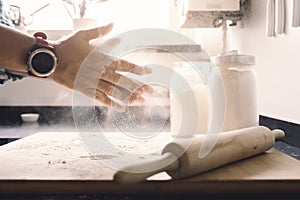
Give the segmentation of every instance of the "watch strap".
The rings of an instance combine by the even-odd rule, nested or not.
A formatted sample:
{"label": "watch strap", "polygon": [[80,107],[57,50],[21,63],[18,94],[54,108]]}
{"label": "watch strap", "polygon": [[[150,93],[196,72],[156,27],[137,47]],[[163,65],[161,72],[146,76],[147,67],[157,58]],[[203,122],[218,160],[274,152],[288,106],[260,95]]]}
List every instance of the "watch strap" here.
{"label": "watch strap", "polygon": [[46,48],[51,50],[54,51],[54,47],[50,45],[49,44],[46,40],[47,40],[47,35],[43,32],[37,32],[33,35],[36,39],[36,45],[40,47]]}

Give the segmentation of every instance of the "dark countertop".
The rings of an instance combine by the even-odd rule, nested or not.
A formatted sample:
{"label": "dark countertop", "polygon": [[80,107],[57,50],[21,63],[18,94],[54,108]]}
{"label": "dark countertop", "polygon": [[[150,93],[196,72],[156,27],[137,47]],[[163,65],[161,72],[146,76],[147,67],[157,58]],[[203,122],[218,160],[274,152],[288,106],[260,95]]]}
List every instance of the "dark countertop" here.
{"label": "dark countertop", "polygon": [[276,149],[286,154],[299,160],[300,160],[300,148],[294,146],[281,141],[276,141],[274,147]]}
{"label": "dark countertop", "polygon": [[68,132],[76,132],[76,128],[74,125],[70,124],[66,124],[62,125],[63,124],[51,125],[40,125],[37,123],[24,123],[24,124],[13,126],[14,125],[4,126],[5,125],[0,126],[0,138],[3,139],[19,139],[33,134],[39,132],[63,132],[61,131]]}

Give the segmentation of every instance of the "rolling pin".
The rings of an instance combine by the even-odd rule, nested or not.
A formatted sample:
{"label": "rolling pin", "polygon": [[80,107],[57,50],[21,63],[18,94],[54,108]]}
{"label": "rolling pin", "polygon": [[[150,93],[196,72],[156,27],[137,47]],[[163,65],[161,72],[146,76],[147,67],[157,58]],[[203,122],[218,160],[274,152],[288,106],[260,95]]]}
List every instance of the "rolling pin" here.
{"label": "rolling pin", "polygon": [[272,131],[266,127],[258,126],[238,130],[220,133],[217,142],[210,152],[205,157],[200,157],[199,154],[200,150],[204,143],[207,135],[194,136],[192,140],[182,139],[172,142],[166,145],[162,152],[162,155],[156,159],[146,161],[128,166],[116,172],[114,176],[114,181],[122,183],[135,183],[145,181],[147,177],[149,177],[160,172],[166,171],[173,179],[178,179],[185,178],[202,173],[233,162],[249,157],[265,152],[273,147],[275,140],[278,140],[284,137],[284,132],[280,130],[274,130]]}

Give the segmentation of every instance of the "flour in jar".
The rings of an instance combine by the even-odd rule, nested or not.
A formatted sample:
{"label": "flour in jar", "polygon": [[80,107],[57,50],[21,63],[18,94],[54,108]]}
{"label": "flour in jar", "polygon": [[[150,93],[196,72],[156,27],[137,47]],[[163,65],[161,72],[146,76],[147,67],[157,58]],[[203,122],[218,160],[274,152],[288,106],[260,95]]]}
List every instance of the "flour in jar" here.
{"label": "flour in jar", "polygon": [[258,125],[257,90],[257,85],[256,74],[253,68],[254,62],[254,58],[253,56],[237,54],[237,52],[234,54],[226,54],[212,58],[214,64],[218,70],[221,76],[223,83],[224,88],[218,88],[218,90],[225,89],[225,102],[226,107],[224,123],[222,131],[229,131]]}
{"label": "flour in jar", "polygon": [[[170,99],[170,112],[171,130],[172,136],[177,137],[188,137],[201,133],[206,133],[208,129],[210,116],[210,110],[211,104],[209,91],[206,85],[205,78],[198,73],[193,67],[182,64],[182,66],[173,68],[176,75],[172,76],[171,86]],[[187,82],[187,84],[185,87],[182,83]]]}

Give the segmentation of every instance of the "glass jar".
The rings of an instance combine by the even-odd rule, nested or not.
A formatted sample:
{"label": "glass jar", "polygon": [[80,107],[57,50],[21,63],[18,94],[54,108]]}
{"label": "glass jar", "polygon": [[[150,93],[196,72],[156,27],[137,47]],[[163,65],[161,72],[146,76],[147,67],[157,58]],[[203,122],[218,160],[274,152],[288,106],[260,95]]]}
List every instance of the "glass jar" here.
{"label": "glass jar", "polygon": [[[207,87],[205,77],[202,72],[205,71],[204,69],[209,70],[210,62],[195,62],[191,63],[187,62],[175,62],[173,68],[174,72],[172,77],[170,91],[170,121],[171,125],[170,128],[172,136],[180,138],[187,137],[192,137],[196,134],[203,134],[207,133],[209,127],[210,111],[211,105],[209,91]],[[199,72],[201,66],[203,69]]]}
{"label": "glass jar", "polygon": [[225,94],[225,112],[224,123],[222,131],[227,131],[239,129],[253,126],[257,126],[259,123],[258,105],[257,84],[257,77],[253,67],[255,63],[255,59],[254,56],[248,55],[242,55],[235,52],[230,53],[222,55],[211,58],[212,63],[216,68],[223,82],[223,87]]}

